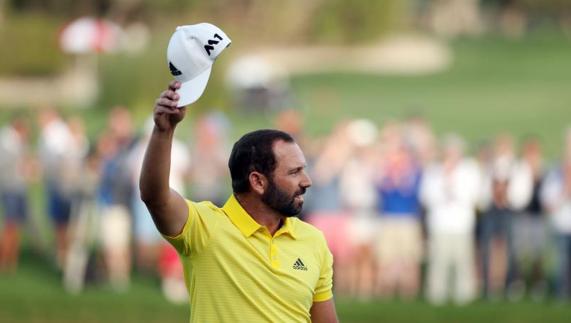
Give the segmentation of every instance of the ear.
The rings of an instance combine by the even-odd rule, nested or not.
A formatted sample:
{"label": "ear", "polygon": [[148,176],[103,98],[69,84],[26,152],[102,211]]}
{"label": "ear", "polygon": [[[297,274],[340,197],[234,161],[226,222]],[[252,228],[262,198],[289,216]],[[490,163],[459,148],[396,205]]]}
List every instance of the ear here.
{"label": "ear", "polygon": [[261,173],[254,171],[249,174],[249,182],[251,187],[253,191],[260,195],[263,195],[267,187],[268,183],[266,176]]}

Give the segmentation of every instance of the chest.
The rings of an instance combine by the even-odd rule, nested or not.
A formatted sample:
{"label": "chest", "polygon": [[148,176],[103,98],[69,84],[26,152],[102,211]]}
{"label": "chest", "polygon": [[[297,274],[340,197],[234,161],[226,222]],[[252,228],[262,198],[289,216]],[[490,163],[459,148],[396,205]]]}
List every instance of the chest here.
{"label": "chest", "polygon": [[318,282],[321,270],[321,260],[310,240],[294,239],[286,234],[272,237],[266,232],[256,232],[248,237],[231,227],[227,227],[217,232],[219,236],[212,239],[208,247],[200,257],[193,262],[194,271],[202,271],[202,275],[209,271],[211,276],[219,277],[218,284],[228,285],[227,293],[237,291],[250,293],[263,299],[295,304],[303,308],[309,308],[312,304],[314,292]]}

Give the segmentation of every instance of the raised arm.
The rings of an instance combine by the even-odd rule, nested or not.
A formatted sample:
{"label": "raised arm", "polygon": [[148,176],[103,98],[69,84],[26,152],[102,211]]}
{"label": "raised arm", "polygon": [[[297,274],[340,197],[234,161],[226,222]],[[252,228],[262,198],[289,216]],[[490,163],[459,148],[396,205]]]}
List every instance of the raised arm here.
{"label": "raised arm", "polygon": [[154,120],[155,124],[145,155],[142,167],[139,185],[142,199],[148,208],[159,231],[163,234],[170,236],[178,235],[182,230],[188,216],[188,207],[183,197],[169,187],[169,179],[171,160],[171,149],[176,126],[185,116],[186,108],[177,108],[179,96],[175,92],[180,86],[179,82],[174,81],[169,84],[168,89],[161,93],[154,106]]}

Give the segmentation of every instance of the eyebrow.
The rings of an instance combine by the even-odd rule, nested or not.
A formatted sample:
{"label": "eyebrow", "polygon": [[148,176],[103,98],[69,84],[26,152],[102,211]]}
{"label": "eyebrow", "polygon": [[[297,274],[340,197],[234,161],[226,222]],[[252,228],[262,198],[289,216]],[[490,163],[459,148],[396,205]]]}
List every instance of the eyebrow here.
{"label": "eyebrow", "polygon": [[297,171],[303,170],[303,169],[307,168],[307,164],[303,164],[302,166],[297,166],[299,167],[292,168],[288,170],[288,173],[293,173]]}

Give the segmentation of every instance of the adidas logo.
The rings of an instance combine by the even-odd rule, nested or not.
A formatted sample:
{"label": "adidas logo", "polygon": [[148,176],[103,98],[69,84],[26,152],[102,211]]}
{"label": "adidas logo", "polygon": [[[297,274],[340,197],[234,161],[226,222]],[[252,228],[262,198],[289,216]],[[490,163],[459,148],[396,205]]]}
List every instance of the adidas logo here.
{"label": "adidas logo", "polygon": [[294,264],[293,267],[293,269],[306,271],[308,270],[307,268],[300,258],[298,258]]}
{"label": "adidas logo", "polygon": [[173,76],[178,76],[182,74],[182,72],[175,67],[170,61],[169,63],[169,67],[170,71]]}

